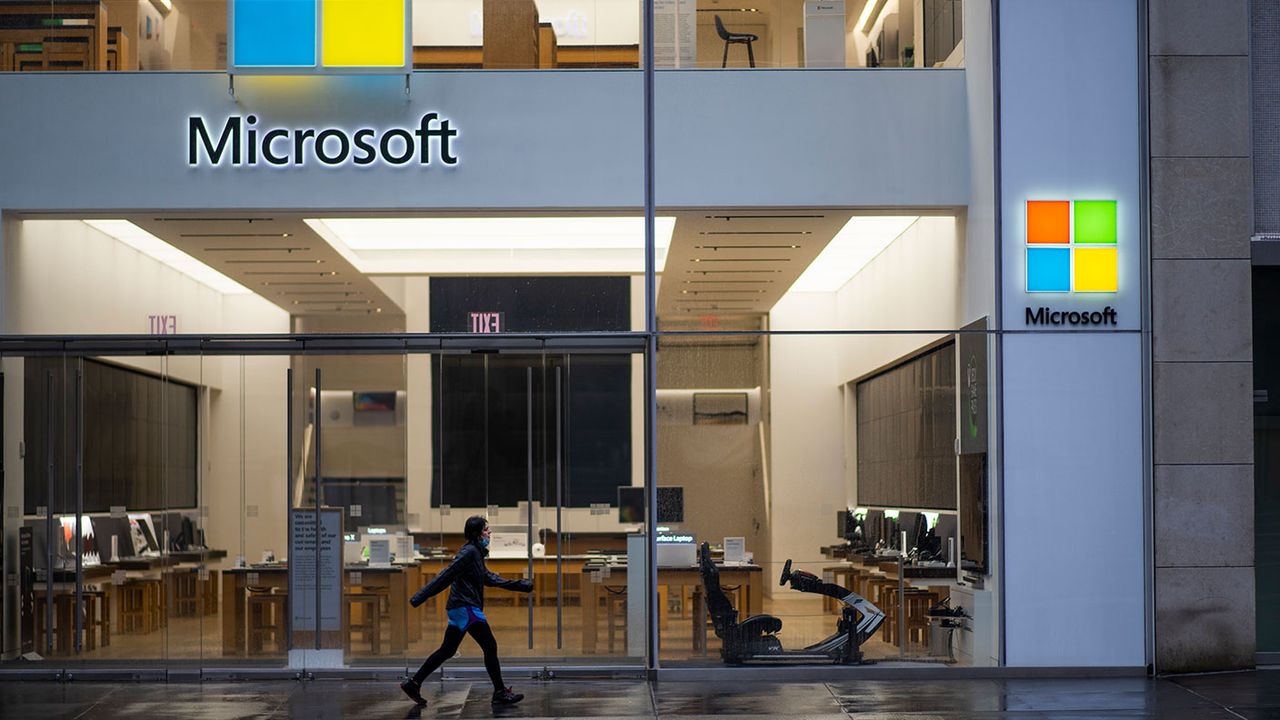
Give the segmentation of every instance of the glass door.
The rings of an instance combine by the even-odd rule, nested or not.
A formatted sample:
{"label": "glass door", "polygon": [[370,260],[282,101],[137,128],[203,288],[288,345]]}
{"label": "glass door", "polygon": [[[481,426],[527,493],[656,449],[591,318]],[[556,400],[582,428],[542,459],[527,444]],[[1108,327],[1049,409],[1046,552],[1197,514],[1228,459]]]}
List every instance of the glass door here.
{"label": "glass door", "polygon": [[[643,608],[643,582],[627,592],[627,524],[621,521],[618,508],[619,488],[643,484],[638,443],[642,419],[632,354],[466,352],[432,356],[433,413],[432,478],[430,498],[434,540],[442,556],[452,557],[463,541],[462,528],[468,516],[484,515],[493,531],[486,565],[504,578],[531,578],[534,591],[527,596],[492,587],[486,592],[485,611],[504,658],[521,665],[544,667],[589,663],[643,662],[644,612],[628,612],[628,605]],[[423,632],[437,643],[444,626],[442,608]],[[464,641],[462,660],[480,662],[479,649]]]}
{"label": "glass door", "polygon": [[639,389],[639,355],[618,353],[578,352],[547,354],[543,367],[542,390],[537,397],[543,419],[542,484],[536,491],[543,502],[538,531],[543,558],[535,558],[535,590],[541,614],[536,625],[542,632],[535,637],[545,656],[561,662],[588,665],[618,665],[643,663],[647,625],[645,621],[644,540],[636,531],[643,516],[643,411]]}
{"label": "glass door", "polygon": [[[420,618],[407,601],[420,584],[421,572],[415,549],[416,514],[409,503],[412,476],[407,455],[407,434],[411,424],[420,421],[406,382],[406,356],[402,353],[298,356],[292,362],[295,409],[291,426],[294,457],[290,502],[291,548],[303,554],[289,565],[292,614],[305,627],[293,629],[293,650],[306,650],[305,657],[291,656],[291,665],[330,668],[339,656],[344,667],[403,667],[422,637]],[[310,532],[320,532],[320,553],[316,554],[298,542]],[[319,530],[313,530],[316,511],[320,515]]]}

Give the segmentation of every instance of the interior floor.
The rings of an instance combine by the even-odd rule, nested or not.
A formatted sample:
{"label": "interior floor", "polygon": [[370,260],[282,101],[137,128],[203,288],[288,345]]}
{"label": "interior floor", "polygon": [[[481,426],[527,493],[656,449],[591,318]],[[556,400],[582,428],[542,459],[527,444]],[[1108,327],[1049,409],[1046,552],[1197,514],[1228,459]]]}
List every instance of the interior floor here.
{"label": "interior floor", "polygon": [[[556,609],[552,606],[535,607],[533,648],[529,646],[527,606],[512,605],[509,597],[494,592],[486,601],[485,611],[499,645],[501,657],[511,660],[533,658],[555,662],[626,664],[638,662],[626,656],[626,629],[618,624],[610,650],[606,615],[602,611],[597,625],[597,653],[582,653],[582,608],[575,606],[563,607],[561,647],[556,644]],[[223,663],[221,618],[217,614],[194,618],[172,617],[160,631],[143,634],[113,632],[110,645],[76,654],[76,662],[113,661],[193,660],[212,667]],[[443,613],[433,608],[411,610],[411,621],[421,622],[421,637],[408,643],[404,655],[391,654],[388,624],[383,622],[380,653],[373,654],[369,643],[355,637],[347,654],[349,664],[368,666],[416,666],[438,646],[445,627]],[[837,615],[823,612],[821,598],[764,598],[764,611],[783,620],[783,631],[778,635],[786,649],[798,649],[818,641],[835,631]],[[694,625],[691,617],[673,602],[665,626],[660,629],[662,661],[719,664],[719,644],[712,628],[707,626],[707,652],[694,651]],[[900,656],[898,648],[879,633],[862,646],[867,659],[892,659]],[[478,663],[482,660],[477,645],[465,639],[455,662]],[[278,653],[265,652],[231,660],[275,666],[284,658]],[[909,644],[908,656],[922,659],[927,653],[927,647]]]}

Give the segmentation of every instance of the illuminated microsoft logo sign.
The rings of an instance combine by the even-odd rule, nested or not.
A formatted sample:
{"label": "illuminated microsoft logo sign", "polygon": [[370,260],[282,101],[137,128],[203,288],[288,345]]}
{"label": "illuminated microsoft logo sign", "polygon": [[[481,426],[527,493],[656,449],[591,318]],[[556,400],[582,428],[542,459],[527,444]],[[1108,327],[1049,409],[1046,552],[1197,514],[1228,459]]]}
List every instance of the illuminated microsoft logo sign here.
{"label": "illuminated microsoft logo sign", "polygon": [[1037,200],[1026,202],[1026,292],[1031,293],[1114,293],[1118,291],[1117,204],[1115,200]]}
{"label": "illuminated microsoft logo sign", "polygon": [[234,69],[292,69],[296,71],[327,69],[396,69],[408,67],[407,54],[408,3],[404,0],[230,0],[231,52]]}

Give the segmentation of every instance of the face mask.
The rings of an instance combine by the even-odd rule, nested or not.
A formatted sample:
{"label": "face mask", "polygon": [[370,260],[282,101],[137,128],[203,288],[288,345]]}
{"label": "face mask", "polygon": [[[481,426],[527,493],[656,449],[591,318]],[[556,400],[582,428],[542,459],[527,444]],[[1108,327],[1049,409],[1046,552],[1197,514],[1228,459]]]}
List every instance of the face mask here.
{"label": "face mask", "polygon": [[489,546],[490,540],[488,537],[482,537],[480,540],[480,546],[486,548]]}

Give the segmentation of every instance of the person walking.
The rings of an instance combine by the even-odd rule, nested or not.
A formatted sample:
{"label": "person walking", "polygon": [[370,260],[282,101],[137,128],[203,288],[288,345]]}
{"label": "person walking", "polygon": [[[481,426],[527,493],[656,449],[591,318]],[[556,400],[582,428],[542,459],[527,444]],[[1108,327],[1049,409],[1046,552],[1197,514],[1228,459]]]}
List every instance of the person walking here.
{"label": "person walking", "polygon": [[400,684],[402,691],[418,705],[427,705],[420,692],[422,682],[457,652],[464,635],[470,634],[483,651],[485,667],[494,687],[492,705],[508,705],[524,699],[503,683],[497,651],[497,644],[483,611],[485,585],[519,592],[532,593],[533,585],[529,579],[508,580],[488,570],[485,564],[491,529],[484,516],[469,517],[464,526],[465,543],[448,566],[411,597],[410,604],[416,608],[446,588],[450,590],[446,606],[448,622],[441,645],[422,665],[415,675]]}

